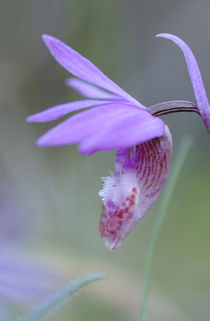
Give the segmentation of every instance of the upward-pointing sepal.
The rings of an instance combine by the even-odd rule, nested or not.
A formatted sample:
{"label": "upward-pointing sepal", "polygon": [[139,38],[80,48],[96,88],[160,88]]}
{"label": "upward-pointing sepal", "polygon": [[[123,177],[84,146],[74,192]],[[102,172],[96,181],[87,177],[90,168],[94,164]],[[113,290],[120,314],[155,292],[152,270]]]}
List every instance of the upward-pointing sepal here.
{"label": "upward-pointing sepal", "polygon": [[195,57],[190,48],[183,40],[178,37],[174,35],[165,33],[162,33],[155,36],[158,37],[165,38],[171,40],[178,45],[181,49],[185,57],[186,62],[188,69],[195,96],[200,113],[209,135],[210,137],[210,108],[208,100],[200,71],[198,64]]}

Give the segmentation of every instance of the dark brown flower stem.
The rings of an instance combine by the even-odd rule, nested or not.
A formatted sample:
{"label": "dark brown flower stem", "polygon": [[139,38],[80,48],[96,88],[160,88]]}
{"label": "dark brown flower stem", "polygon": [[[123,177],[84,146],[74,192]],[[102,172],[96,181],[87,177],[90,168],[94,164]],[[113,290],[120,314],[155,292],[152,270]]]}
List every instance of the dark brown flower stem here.
{"label": "dark brown flower stem", "polygon": [[181,112],[194,112],[200,115],[199,109],[198,109],[197,105],[191,102],[187,101],[184,101],[178,100],[176,101],[170,101],[164,102],[157,104],[151,106],[147,108],[148,112],[155,116],[160,116],[172,113]]}

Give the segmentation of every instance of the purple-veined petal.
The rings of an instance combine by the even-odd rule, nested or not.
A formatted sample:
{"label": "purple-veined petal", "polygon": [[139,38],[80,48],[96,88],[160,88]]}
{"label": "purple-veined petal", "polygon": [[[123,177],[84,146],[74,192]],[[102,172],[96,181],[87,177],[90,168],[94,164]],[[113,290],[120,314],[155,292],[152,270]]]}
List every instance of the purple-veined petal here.
{"label": "purple-veined petal", "polygon": [[65,83],[66,83],[66,85],[72,88],[78,92],[80,94],[85,97],[95,99],[101,99],[118,100],[122,99],[121,97],[114,95],[103,90],[97,87],[79,79],[75,78],[68,78]]}
{"label": "purple-veined petal", "polygon": [[102,105],[108,102],[104,101],[98,100],[81,100],[79,101],[74,101],[51,107],[41,112],[34,114],[30,116],[25,119],[29,122],[47,122],[55,120],[69,113],[80,110],[86,108],[94,107]]}
{"label": "purple-veined petal", "polygon": [[172,143],[170,131],[166,126],[164,135],[136,146],[136,147],[118,151],[116,159],[116,169],[115,174],[111,177],[104,178],[104,186],[99,194],[102,198],[103,203],[101,219],[99,226],[100,236],[107,238],[106,243],[107,247],[111,250],[117,249],[129,233],[144,216],[160,195],[166,183],[171,165]]}
{"label": "purple-veined petal", "polygon": [[132,113],[121,118],[107,126],[101,129],[99,134],[88,137],[82,142],[80,146],[80,152],[84,154],[90,154],[102,150],[111,150],[115,149],[117,150],[127,148],[144,142],[157,137],[164,135],[165,129],[165,125],[163,121],[159,118],[153,116],[147,112],[143,111],[138,111],[138,113]]}
{"label": "purple-veined petal", "polygon": [[137,105],[142,106],[139,102],[127,93],[122,89],[115,83],[110,79],[91,62],[73,49],[65,44],[61,41],[51,36],[47,35],[43,35],[43,39],[48,48],[53,56],[59,64],[63,66],[66,70],[70,72],[77,77],[83,80],[100,87],[114,93],[119,96],[123,97]]}
{"label": "purple-veined petal", "polygon": [[174,35],[162,33],[155,36],[165,38],[171,40],[179,46],[184,54],[188,69],[195,96],[199,110],[200,110],[201,116],[207,129],[209,136],[210,134],[210,108],[208,100],[205,89],[200,71],[196,59],[188,45],[182,40],[178,37]]}
{"label": "purple-veined petal", "polygon": [[[105,128],[111,124],[115,123],[120,122],[122,118],[128,117],[131,115],[137,115],[142,112],[142,108],[123,103],[108,103],[106,104],[80,113],[71,117],[55,127],[49,131],[38,140],[38,146],[46,146],[67,145],[77,143],[93,135],[99,135],[101,131],[105,130]],[[147,113],[144,109],[143,113]]]}

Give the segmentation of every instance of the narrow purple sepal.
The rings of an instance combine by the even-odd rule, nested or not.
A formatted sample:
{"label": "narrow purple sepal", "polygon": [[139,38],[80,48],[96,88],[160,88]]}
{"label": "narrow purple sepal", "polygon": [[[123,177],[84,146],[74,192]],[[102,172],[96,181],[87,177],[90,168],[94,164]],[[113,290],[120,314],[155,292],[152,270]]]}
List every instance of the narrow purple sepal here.
{"label": "narrow purple sepal", "polygon": [[51,107],[41,112],[32,115],[26,118],[27,122],[47,122],[55,120],[69,113],[83,109],[93,107],[99,106],[107,103],[107,101],[97,100],[83,100],[79,101],[74,101]]}
{"label": "narrow purple sepal", "polygon": [[76,51],[59,40],[51,36],[47,35],[43,35],[42,37],[46,45],[57,62],[74,75],[79,78],[90,83],[100,87],[128,100],[140,106],[142,105],[135,99],[127,93],[122,89],[102,72],[91,62]]}
{"label": "narrow purple sepal", "polygon": [[122,98],[120,97],[107,92],[97,87],[79,79],[75,78],[67,78],[65,82],[67,86],[71,87],[72,88],[78,92],[80,94],[85,97],[92,99],[103,99],[108,100],[106,99],[113,100],[117,100],[121,99],[122,101]]}
{"label": "narrow purple sepal", "polygon": [[158,37],[165,38],[171,40],[179,46],[184,54],[188,69],[195,96],[199,110],[200,110],[201,116],[207,129],[209,135],[210,137],[210,108],[208,100],[203,82],[199,67],[196,60],[194,55],[188,45],[182,40],[178,37],[174,35],[170,34],[162,33],[155,36]]}

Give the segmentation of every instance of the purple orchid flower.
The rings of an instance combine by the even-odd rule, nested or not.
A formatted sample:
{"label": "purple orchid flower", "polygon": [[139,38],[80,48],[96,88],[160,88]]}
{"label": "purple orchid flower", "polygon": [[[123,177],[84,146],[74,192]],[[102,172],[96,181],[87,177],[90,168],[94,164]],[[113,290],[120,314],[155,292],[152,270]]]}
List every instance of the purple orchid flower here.
{"label": "purple orchid flower", "polygon": [[[104,178],[104,188],[99,192],[103,202],[101,219],[99,224],[100,236],[107,238],[106,245],[111,250],[116,249],[122,242],[128,234],[143,217],[160,195],[166,183],[170,169],[172,149],[172,141],[170,131],[163,121],[156,116],[177,111],[194,111],[201,114],[205,124],[209,130],[209,120],[205,97],[205,90],[202,96],[197,91],[198,82],[203,89],[196,61],[188,47],[183,49],[189,57],[188,66],[200,111],[194,103],[183,101],[166,102],[147,108],[127,93],[100,71],[95,65],[59,40],[44,34],[43,40],[56,60],[68,71],[80,79],[71,78],[65,83],[76,90],[88,99],[67,103],[52,107],[44,111],[28,117],[27,122],[45,122],[55,120],[71,112],[87,108],[92,108],[69,118],[46,133],[38,141],[38,146],[47,146],[66,145],[80,143],[80,153],[89,155],[98,151],[117,150],[114,175]],[[179,45],[184,43],[176,36],[170,36],[172,40],[176,39]],[[169,37],[169,35],[162,34],[158,36]]]}

